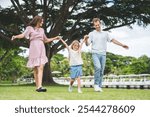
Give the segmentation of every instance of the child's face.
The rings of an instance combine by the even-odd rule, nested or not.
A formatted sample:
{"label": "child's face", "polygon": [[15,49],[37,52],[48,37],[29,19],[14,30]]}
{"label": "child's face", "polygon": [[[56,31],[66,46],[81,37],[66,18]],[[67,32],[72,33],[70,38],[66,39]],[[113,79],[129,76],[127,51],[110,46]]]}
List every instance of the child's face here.
{"label": "child's face", "polygon": [[79,48],[79,44],[78,43],[74,43],[72,47],[73,49],[73,50],[77,51]]}

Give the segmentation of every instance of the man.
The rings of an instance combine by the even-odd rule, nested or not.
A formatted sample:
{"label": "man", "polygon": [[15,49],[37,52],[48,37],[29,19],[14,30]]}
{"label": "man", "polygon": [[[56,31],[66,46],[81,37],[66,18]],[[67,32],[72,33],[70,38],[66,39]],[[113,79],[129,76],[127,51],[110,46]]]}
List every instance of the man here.
{"label": "man", "polygon": [[111,39],[108,34],[108,33],[101,30],[101,22],[99,18],[94,18],[92,22],[95,29],[95,30],[89,33],[89,35],[85,35],[86,40],[86,44],[87,46],[91,44],[92,44],[92,51],[91,49],[92,54],[92,58],[93,60],[95,73],[94,74],[94,89],[95,91],[99,91],[101,92],[103,91],[101,87],[102,87],[102,82],[103,76],[105,65],[106,60],[106,56],[107,42],[112,42],[117,45],[121,46],[126,49],[130,48],[128,46],[121,43],[115,39]]}

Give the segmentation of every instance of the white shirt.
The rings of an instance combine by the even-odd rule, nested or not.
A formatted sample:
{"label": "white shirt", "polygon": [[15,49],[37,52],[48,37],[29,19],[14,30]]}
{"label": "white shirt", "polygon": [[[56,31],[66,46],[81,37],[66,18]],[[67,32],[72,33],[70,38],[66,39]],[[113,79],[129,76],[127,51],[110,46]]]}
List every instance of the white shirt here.
{"label": "white shirt", "polygon": [[81,57],[81,52],[77,51],[74,50],[69,47],[69,62],[70,66],[81,65],[83,64],[83,61]]}
{"label": "white shirt", "polygon": [[108,42],[110,42],[112,40],[107,32],[103,31],[99,31],[101,32],[95,30],[89,33],[88,45],[92,43],[92,48],[91,52],[94,53],[96,53],[106,55],[107,43]]}

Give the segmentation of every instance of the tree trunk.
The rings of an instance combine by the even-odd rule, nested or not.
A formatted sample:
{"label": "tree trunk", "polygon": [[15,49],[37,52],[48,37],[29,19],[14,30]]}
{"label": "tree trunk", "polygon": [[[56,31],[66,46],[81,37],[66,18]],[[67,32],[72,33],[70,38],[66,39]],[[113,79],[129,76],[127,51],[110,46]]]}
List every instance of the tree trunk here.
{"label": "tree trunk", "polygon": [[53,80],[50,66],[50,62],[49,60],[47,64],[45,64],[45,65],[43,73],[43,84],[50,85],[51,84],[55,84],[54,80]]}
{"label": "tree trunk", "polygon": [[51,84],[55,84],[55,83],[52,77],[51,68],[50,62],[51,58],[50,53],[50,49],[47,44],[46,46],[45,44],[46,50],[46,54],[48,58],[48,63],[46,63],[44,68],[43,75],[43,84],[50,85]]}

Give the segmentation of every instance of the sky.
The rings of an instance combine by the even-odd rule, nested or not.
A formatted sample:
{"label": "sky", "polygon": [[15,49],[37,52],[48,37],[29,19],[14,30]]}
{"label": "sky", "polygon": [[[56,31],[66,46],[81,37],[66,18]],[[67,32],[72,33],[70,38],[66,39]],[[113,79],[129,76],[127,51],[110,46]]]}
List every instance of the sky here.
{"label": "sky", "polygon": [[[127,50],[119,46],[112,43],[107,42],[107,51],[118,55],[126,56],[130,56],[138,58],[139,57],[145,55],[149,57],[150,57],[150,25],[145,28],[141,26],[141,27],[137,25],[132,25],[133,29],[131,29],[126,26],[119,28],[111,30],[110,35],[114,38],[120,42],[129,46],[129,49]],[[90,53],[91,47],[87,47],[84,45],[82,50]],[[66,56],[68,56],[68,53],[66,49],[65,50],[60,52]]]}
{"label": "sky", "polygon": [[[107,46],[107,51],[112,53],[124,56],[130,56],[138,58],[139,57],[143,55],[150,57],[150,25],[149,25],[145,28],[141,26],[136,25],[132,25],[133,29],[131,29],[126,26],[120,28],[112,29],[110,35],[111,35],[116,39],[121,42],[129,46],[129,49],[127,50],[123,48],[112,43],[108,43]],[[10,0],[0,0],[0,4],[2,7],[6,7],[10,5]],[[64,54],[64,56],[68,56],[68,53],[66,49],[65,50],[58,52]],[[90,51],[90,47],[86,47],[84,44],[83,49],[83,51]],[[25,56],[28,56],[28,50],[25,54]]]}

